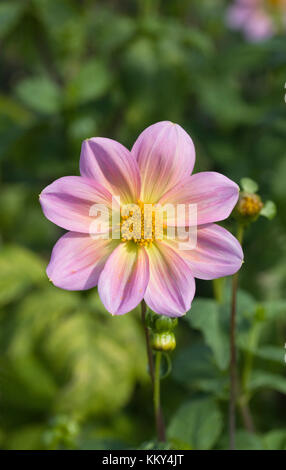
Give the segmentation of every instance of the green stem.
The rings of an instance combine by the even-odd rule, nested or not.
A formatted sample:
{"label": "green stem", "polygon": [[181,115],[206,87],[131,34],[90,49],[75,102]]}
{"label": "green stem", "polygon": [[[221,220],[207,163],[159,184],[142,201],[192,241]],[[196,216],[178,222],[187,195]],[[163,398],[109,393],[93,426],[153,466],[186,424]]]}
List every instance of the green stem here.
{"label": "green stem", "polygon": [[154,365],[152,351],[150,343],[150,337],[148,328],[146,324],[146,304],[144,300],[142,300],[141,305],[141,317],[145,335],[146,347],[147,356],[148,362],[149,372],[151,379],[152,385],[152,389],[154,386]]}
{"label": "green stem", "polygon": [[241,400],[240,398],[239,404],[243,420],[245,428],[251,433],[253,433],[255,432],[255,428],[251,412],[249,407],[248,400],[249,399],[245,400],[243,397]]}
{"label": "green stem", "polygon": [[161,356],[162,356],[161,352],[156,352],[155,363],[154,383],[153,396],[154,410],[158,439],[160,441],[165,442],[166,439],[165,434],[165,429],[162,417],[162,414],[160,402],[160,380],[161,360]]}
{"label": "green stem", "polygon": [[[235,410],[237,391],[236,347],[235,335],[236,315],[237,294],[238,286],[238,273],[235,273],[232,278],[232,289],[231,310],[230,333],[230,391],[229,414],[229,446],[231,450],[235,450],[235,437],[236,421]],[[241,224],[238,225],[237,237],[238,241],[242,244],[244,230],[244,226]]]}
{"label": "green stem", "polygon": [[167,366],[167,370],[166,371],[163,375],[161,373],[161,380],[162,380],[168,377],[170,374],[172,370],[172,364],[171,359],[168,353],[162,353],[162,354],[166,361]]}
{"label": "green stem", "polygon": [[160,376],[161,356],[161,352],[156,352],[155,366],[154,389],[153,400],[154,398],[154,407],[155,417],[158,413],[158,412],[160,405]]}
{"label": "green stem", "polygon": [[244,233],[244,230],[245,226],[243,224],[239,223],[238,225],[237,238],[240,244],[242,245]]}
{"label": "green stem", "polygon": [[242,392],[240,393],[239,404],[243,419],[245,427],[248,431],[254,433],[255,431],[255,427],[249,405],[249,401],[250,397],[248,391],[248,385],[250,378],[252,369],[253,359],[253,352],[258,342],[260,331],[260,324],[255,320],[251,330],[248,345],[248,349],[245,356],[244,368],[243,369],[241,383],[242,381]]}
{"label": "green stem", "polygon": [[213,290],[214,296],[216,300],[219,304],[223,303],[223,299],[224,299],[223,295],[224,289],[225,278],[218,278],[213,280]]}
{"label": "green stem", "polygon": [[248,383],[251,375],[253,360],[253,352],[258,342],[258,339],[260,331],[260,324],[258,323],[254,320],[255,323],[252,327],[250,334],[248,345],[248,349],[246,353],[245,358],[244,366],[242,376],[242,385],[243,393],[247,393]]}
{"label": "green stem", "polygon": [[160,373],[161,353],[156,353],[156,364],[154,368],[153,354],[150,343],[150,337],[148,328],[146,325],[146,304],[143,299],[141,303],[141,316],[145,334],[147,356],[148,360],[149,372],[151,380],[153,393],[154,410],[156,426],[158,440],[164,442],[166,441],[164,421],[163,415],[160,402]]}

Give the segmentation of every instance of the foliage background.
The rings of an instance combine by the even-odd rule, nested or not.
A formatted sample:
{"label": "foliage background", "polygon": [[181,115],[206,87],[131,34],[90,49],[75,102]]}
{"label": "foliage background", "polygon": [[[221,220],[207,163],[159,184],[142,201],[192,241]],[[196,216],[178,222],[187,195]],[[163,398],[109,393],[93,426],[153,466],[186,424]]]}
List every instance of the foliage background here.
{"label": "foliage background", "polygon": [[[152,448],[154,436],[151,393],[147,374],[143,335],[137,310],[121,318],[113,318],[102,308],[95,289],[84,293],[60,291],[48,282],[45,269],[53,245],[62,231],[45,219],[38,204],[38,194],[47,184],[64,175],[77,174],[81,140],[96,135],[111,137],[130,147],[139,133],[151,123],[166,119],[178,122],[189,132],[195,142],[197,153],[196,171],[218,170],[237,182],[246,175],[259,182],[261,196],[273,199],[278,207],[278,216],[271,222],[261,218],[247,232],[245,242],[245,263],[241,271],[241,291],[239,295],[238,340],[241,390],[240,400],[249,405],[256,431],[249,434],[238,410],[237,448],[286,449],[286,384],[284,359],[286,299],[286,160],[285,156],[286,106],[284,99],[286,75],[285,37],[276,37],[259,44],[248,44],[240,34],[229,31],[224,21],[227,2],[220,0],[97,0],[7,0],[0,2],[1,89],[0,93],[1,223],[0,268],[0,447],[5,449],[78,448],[85,449]],[[169,446],[194,449],[227,448],[229,285],[225,283],[222,305],[214,301],[211,282],[197,282],[197,297],[191,313],[181,320],[177,332],[178,347],[173,356],[173,373],[163,383],[163,404],[168,425]],[[233,222],[228,221],[228,228],[235,230]]]}

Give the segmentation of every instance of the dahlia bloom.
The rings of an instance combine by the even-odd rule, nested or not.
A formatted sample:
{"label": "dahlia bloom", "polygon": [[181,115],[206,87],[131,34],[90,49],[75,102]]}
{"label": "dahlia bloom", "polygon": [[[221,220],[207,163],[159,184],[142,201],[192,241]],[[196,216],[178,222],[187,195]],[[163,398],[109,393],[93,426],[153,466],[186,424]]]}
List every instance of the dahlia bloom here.
{"label": "dahlia bloom", "polygon": [[233,29],[241,30],[249,41],[260,41],[269,38],[275,34],[279,29],[284,30],[286,29],[286,0],[236,0],[229,8],[227,12],[227,24]]}
{"label": "dahlia bloom", "polygon": [[[47,269],[48,276],[55,286],[69,290],[84,290],[97,286],[100,297],[107,310],[115,315],[121,315],[133,309],[144,299],[149,307],[157,313],[174,317],[184,315],[190,308],[195,292],[195,277],[208,280],[233,274],[241,267],[243,256],[240,244],[228,231],[214,223],[228,217],[237,202],[239,190],[238,186],[228,178],[216,172],[203,172],[191,175],[195,161],[195,149],[191,138],[179,125],[168,122],[159,122],[145,129],[138,138],[130,151],[118,142],[107,138],[91,138],[83,142],[80,159],[80,176],[69,176],[58,179],[43,190],[39,198],[45,216],[54,223],[69,231],[59,239],[53,249],[51,259]],[[151,241],[141,237],[127,240],[121,229],[119,239],[95,239],[90,234],[90,227],[93,221],[90,209],[95,203],[111,207],[113,196],[120,197],[121,204],[166,204],[197,204],[197,244],[193,250],[180,250],[177,240],[168,240],[165,235],[160,239],[155,238],[153,232]]]}

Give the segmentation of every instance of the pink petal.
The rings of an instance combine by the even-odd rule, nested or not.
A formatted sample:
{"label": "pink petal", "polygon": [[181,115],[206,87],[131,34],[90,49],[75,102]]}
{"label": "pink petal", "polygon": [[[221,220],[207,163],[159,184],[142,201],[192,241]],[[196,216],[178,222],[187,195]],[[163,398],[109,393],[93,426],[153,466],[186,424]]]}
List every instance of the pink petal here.
{"label": "pink petal", "polygon": [[229,26],[233,29],[238,29],[242,28],[248,19],[250,18],[254,11],[253,6],[242,2],[241,2],[231,6],[227,11],[227,22]]}
{"label": "pink petal", "polygon": [[80,171],[82,176],[93,178],[104,186],[108,187],[115,196],[120,196],[123,203],[133,203],[138,200],[140,192],[140,176],[138,166],[136,160],[124,146],[117,142],[111,139],[98,137],[85,140],[82,145],[80,160]]}
{"label": "pink petal", "polygon": [[195,151],[193,142],[189,135],[178,125],[165,120],[152,125],[143,131],[135,142],[131,152],[136,157],[140,169],[141,179],[141,199],[145,202],[156,203],[165,192],[181,180],[182,177],[192,172],[195,160]]}
{"label": "pink petal", "polygon": [[207,225],[198,227],[197,238],[197,245],[196,249],[184,251],[180,252],[188,264],[195,278],[208,280],[231,275],[239,270],[243,261],[243,252],[241,246],[236,238],[229,232],[221,226],[214,224]]}
{"label": "pink petal", "polygon": [[40,202],[44,213],[47,218],[57,225],[67,230],[85,233],[89,233],[91,224],[96,218],[89,215],[91,208],[94,204],[103,204],[111,209],[112,199],[111,193],[106,189],[94,181],[80,176],[66,176],[55,181],[44,189],[40,195]]}
{"label": "pink petal", "polygon": [[98,279],[101,272],[108,257],[117,244],[106,240],[93,240],[90,235],[72,232],[68,232],[58,240],[53,249],[50,262],[47,268],[47,275],[54,285],[63,289],[70,290],[82,290],[89,289],[97,285]]}
{"label": "pink petal", "polygon": [[227,24],[233,29],[240,29],[244,31],[246,37],[251,41],[260,41],[271,37],[274,33],[274,25],[271,16],[267,11],[263,9],[263,1],[259,0],[243,0],[245,1],[240,1],[230,7],[227,12]]}
{"label": "pink petal", "polygon": [[163,314],[171,317],[182,316],[190,309],[195,292],[195,282],[190,269],[178,252],[165,243],[160,242],[148,249],[149,262],[150,268],[150,280],[144,298],[149,307],[158,314]]}
{"label": "pink petal", "polygon": [[[175,204],[196,204],[197,212],[197,225],[223,220],[229,216],[237,202],[239,195],[239,188],[237,184],[221,174],[214,172],[201,172],[187,177],[180,183],[166,193],[159,201],[162,206],[168,203]],[[176,221],[168,219],[170,225],[175,224],[181,226],[180,220]],[[182,223],[188,225],[187,219]],[[186,206],[186,215],[189,209]]]}
{"label": "pink petal", "polygon": [[99,279],[98,288],[99,294],[102,301],[107,310],[114,315],[122,315],[132,310],[140,303],[144,296],[149,279],[149,268],[148,257],[144,248],[137,248],[133,243],[121,243],[114,251],[108,259]]}
{"label": "pink petal", "polygon": [[274,25],[271,16],[266,13],[267,12],[257,10],[246,23],[243,28],[246,36],[249,40],[254,42],[269,39],[274,33]]}

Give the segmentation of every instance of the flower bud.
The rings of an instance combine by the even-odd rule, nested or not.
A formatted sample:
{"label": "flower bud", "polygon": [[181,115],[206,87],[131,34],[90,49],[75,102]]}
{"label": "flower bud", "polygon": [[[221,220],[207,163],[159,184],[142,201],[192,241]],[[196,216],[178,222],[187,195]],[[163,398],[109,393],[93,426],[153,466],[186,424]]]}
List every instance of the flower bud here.
{"label": "flower bud", "polygon": [[261,200],[260,196],[255,193],[241,192],[238,202],[234,210],[234,215],[240,222],[245,223],[251,222],[256,220],[260,213],[263,207],[263,203]]}
{"label": "flower bud", "polygon": [[170,332],[156,332],[152,334],[151,341],[151,345],[154,350],[158,351],[167,352],[172,351],[175,349],[176,345],[176,341],[174,333],[169,331]]}
{"label": "flower bud", "polygon": [[152,311],[148,310],[146,315],[145,322],[146,326],[151,329],[153,328],[155,321],[155,315]]}
{"label": "flower bud", "polygon": [[172,330],[176,327],[178,323],[178,319],[177,318],[173,318],[162,315],[155,321],[155,326],[154,330],[158,332],[168,332]]}

